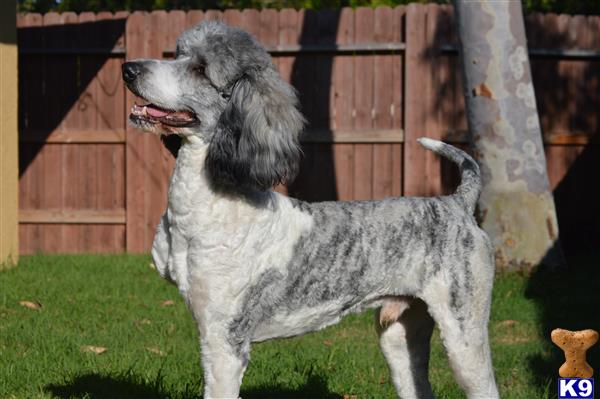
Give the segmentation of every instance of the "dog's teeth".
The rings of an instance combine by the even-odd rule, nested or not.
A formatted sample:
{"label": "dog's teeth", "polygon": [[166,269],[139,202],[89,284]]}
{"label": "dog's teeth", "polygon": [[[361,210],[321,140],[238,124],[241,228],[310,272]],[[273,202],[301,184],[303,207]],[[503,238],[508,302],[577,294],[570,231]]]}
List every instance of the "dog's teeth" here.
{"label": "dog's teeth", "polygon": [[131,109],[131,113],[134,115],[139,116],[144,114],[142,109],[139,105],[135,104]]}
{"label": "dog's teeth", "polygon": [[145,105],[142,109],[141,114],[145,116],[149,115],[147,113],[147,108]]}

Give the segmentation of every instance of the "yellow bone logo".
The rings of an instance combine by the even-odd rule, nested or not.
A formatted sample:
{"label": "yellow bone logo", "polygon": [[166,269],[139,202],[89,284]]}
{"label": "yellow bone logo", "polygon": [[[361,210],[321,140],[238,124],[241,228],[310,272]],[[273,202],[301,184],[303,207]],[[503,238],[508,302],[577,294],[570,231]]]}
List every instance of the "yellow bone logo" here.
{"label": "yellow bone logo", "polygon": [[590,329],[576,332],[560,329],[556,329],[551,332],[551,338],[554,343],[564,351],[566,360],[559,370],[559,375],[563,378],[591,378],[593,375],[593,368],[586,362],[586,351],[598,341],[598,332]]}

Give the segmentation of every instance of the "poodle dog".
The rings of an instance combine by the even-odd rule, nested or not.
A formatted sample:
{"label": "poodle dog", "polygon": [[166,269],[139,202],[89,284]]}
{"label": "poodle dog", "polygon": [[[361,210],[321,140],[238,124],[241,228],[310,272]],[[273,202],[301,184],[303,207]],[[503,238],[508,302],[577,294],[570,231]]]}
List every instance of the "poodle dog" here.
{"label": "poodle dog", "polygon": [[372,201],[306,203],[271,191],[272,186],[290,181],[296,175],[301,154],[298,137],[304,125],[294,89],[281,79],[266,51],[250,34],[219,22],[205,22],[184,32],[177,40],[175,60],[141,59],[123,63],[123,77],[129,89],[149,104],[133,106],[129,121],[140,130],[158,134],[176,134],[183,138],[168,192],[168,207],[157,228],[151,254],[159,274],[177,285],[198,326],[204,379],[204,398],[238,398],[243,375],[249,361],[251,343],[307,333],[338,323],[343,316],[369,308],[381,308],[379,326],[380,343],[399,397],[420,399],[434,397],[428,379],[429,341],[436,322],[457,380],[469,398],[498,398],[491,360],[487,329],[494,272],[492,248],[487,236],[477,225],[473,215],[481,184],[478,164],[464,152],[436,140],[420,139],[421,145],[452,160],[461,169],[462,181],[454,195],[430,198],[394,198]]}

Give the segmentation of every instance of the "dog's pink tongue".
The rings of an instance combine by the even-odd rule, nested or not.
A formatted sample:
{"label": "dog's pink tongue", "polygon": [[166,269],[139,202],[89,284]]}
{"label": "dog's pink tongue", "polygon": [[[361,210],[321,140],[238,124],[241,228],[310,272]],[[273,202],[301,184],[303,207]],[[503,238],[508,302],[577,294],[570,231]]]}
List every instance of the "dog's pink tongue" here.
{"label": "dog's pink tongue", "polygon": [[166,111],[155,107],[156,106],[151,105],[147,105],[147,113],[152,116],[158,118],[163,117],[169,114],[170,113]]}

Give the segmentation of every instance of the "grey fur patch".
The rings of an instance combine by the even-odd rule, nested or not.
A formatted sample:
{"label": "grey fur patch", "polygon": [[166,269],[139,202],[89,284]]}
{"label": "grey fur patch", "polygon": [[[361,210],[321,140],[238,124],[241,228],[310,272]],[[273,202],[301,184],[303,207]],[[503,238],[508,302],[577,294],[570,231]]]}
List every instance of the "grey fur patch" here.
{"label": "grey fur patch", "polygon": [[268,323],[277,314],[292,314],[300,310],[306,311],[324,304],[338,306],[337,313],[342,314],[359,309],[370,300],[387,296],[405,295],[418,297],[427,281],[442,270],[452,277],[451,292],[451,306],[461,320],[462,305],[469,296],[471,275],[467,272],[476,226],[471,216],[451,197],[436,198],[402,198],[377,201],[308,203],[292,200],[296,208],[312,216],[315,228],[300,238],[296,244],[293,258],[284,268],[287,276],[273,269],[264,273],[248,291],[238,314],[229,325],[230,342],[238,348],[252,337],[254,329],[262,323]]}

